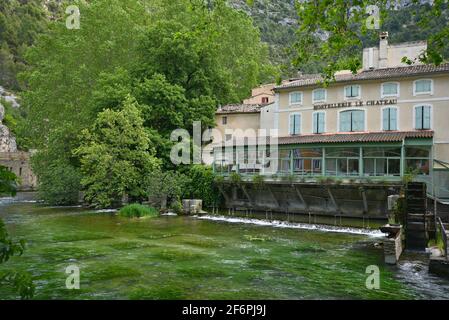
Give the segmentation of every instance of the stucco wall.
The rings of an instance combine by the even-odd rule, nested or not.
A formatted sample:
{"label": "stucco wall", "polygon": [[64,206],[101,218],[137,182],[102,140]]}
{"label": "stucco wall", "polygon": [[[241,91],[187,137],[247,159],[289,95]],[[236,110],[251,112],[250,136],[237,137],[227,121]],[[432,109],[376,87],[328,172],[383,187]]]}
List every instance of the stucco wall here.
{"label": "stucco wall", "polygon": [[[449,162],[449,132],[448,128],[449,112],[449,75],[427,76],[393,80],[389,80],[400,84],[399,97],[381,98],[381,84],[388,81],[363,81],[354,84],[361,84],[361,99],[344,100],[344,88],[346,84],[340,83],[332,85],[327,88],[327,103],[337,103],[349,101],[360,101],[391,99],[397,99],[397,103],[393,105],[398,107],[398,123],[400,131],[414,130],[414,106],[428,104],[432,106],[431,128],[435,131],[434,139],[439,145],[436,158]],[[296,113],[301,113],[301,134],[313,134],[313,118],[314,106],[312,102],[312,90],[317,87],[302,88],[279,91],[279,119],[278,124],[280,136],[289,136],[289,114]],[[338,133],[339,113],[344,110],[355,109],[361,109],[366,110],[366,131],[382,131],[381,111],[384,105],[343,108],[331,108],[320,111],[325,111],[326,133]],[[413,81],[419,79],[433,79],[433,94],[419,95],[413,96]],[[289,105],[289,92],[301,91],[303,95],[303,103],[299,105]]]}
{"label": "stucco wall", "polygon": [[[236,113],[232,114],[218,114],[214,117],[217,125],[215,129],[219,131],[214,133],[213,138],[214,136],[213,142],[216,143],[224,141],[226,132],[226,130],[231,130],[235,133],[235,137],[242,138],[246,136],[251,137],[255,137],[257,134],[260,127],[260,113]],[[227,117],[227,124],[223,125],[223,117]]]}

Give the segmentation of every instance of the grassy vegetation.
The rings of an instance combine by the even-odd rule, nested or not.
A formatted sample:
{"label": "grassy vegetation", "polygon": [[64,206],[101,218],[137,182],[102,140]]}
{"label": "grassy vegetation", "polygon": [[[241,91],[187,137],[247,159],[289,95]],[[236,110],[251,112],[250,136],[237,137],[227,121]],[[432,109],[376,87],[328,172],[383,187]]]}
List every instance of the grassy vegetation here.
{"label": "grassy vegetation", "polygon": [[159,212],[154,208],[139,204],[130,204],[120,209],[119,214],[121,216],[131,218],[138,217],[142,217],[146,216],[155,217],[159,215]]}

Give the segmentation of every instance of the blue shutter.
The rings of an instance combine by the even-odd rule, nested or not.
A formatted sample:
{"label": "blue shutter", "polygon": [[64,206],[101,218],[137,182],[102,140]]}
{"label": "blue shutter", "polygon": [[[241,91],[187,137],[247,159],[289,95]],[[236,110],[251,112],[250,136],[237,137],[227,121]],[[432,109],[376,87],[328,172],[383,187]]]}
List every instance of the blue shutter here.
{"label": "blue shutter", "polygon": [[345,111],[340,113],[340,131],[345,132],[347,132],[351,130],[351,112],[349,111]]}
{"label": "blue shutter", "polygon": [[290,119],[289,130],[290,135],[294,134],[294,122],[295,118],[294,120],[295,115],[290,115]]}
{"label": "blue shutter", "polygon": [[318,131],[319,133],[323,133],[325,130],[325,114],[326,113],[322,112],[318,114]]}
{"label": "blue shutter", "polygon": [[319,128],[317,126],[317,119],[319,115],[319,113],[314,113],[313,116],[313,132],[315,133],[319,133]]}
{"label": "blue shutter", "polygon": [[295,134],[299,134],[300,132],[300,115],[295,115]]}
{"label": "blue shutter", "polygon": [[390,116],[390,125],[389,129],[392,130],[397,130],[397,109],[395,108],[389,108]]}
{"label": "blue shutter", "polygon": [[430,129],[431,125],[430,126],[431,118],[431,107],[429,106],[424,106],[423,109],[423,128],[421,129]]}
{"label": "blue shutter", "polygon": [[415,110],[415,128],[418,129],[423,129],[422,127],[423,121],[422,123],[423,116],[422,112],[423,107],[416,107]]}
{"label": "blue shutter", "polygon": [[353,113],[352,126],[353,131],[364,131],[364,111],[358,110],[351,112]]}
{"label": "blue shutter", "polygon": [[389,124],[390,124],[389,121],[389,110],[391,109],[387,108],[385,109],[383,109],[383,130],[391,130]]}

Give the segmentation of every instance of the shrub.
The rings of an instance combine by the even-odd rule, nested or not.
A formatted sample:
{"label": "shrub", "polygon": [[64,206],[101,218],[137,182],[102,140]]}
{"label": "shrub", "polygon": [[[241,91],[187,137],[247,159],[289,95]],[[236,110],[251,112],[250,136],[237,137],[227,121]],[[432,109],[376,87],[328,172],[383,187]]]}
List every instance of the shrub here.
{"label": "shrub", "polygon": [[186,174],[190,181],[185,188],[185,194],[188,198],[193,199],[203,199],[203,207],[210,207],[219,205],[222,201],[222,197],[217,186],[224,183],[224,178],[219,176],[215,175],[211,166],[198,165],[194,165],[189,167],[189,169]]}
{"label": "shrub", "polygon": [[254,175],[252,179],[252,181],[254,185],[255,188],[260,189],[265,185],[265,177],[262,175]]}
{"label": "shrub", "polygon": [[176,199],[172,201],[170,205],[170,209],[175,213],[178,214],[182,214],[183,212],[183,207],[181,201],[178,199]]}
{"label": "shrub", "polygon": [[33,169],[38,178],[38,192],[39,198],[49,205],[74,205],[79,203],[79,192],[81,188],[81,175],[78,169],[67,161],[58,159],[53,161],[47,161],[40,153],[33,157],[32,160]]}
{"label": "shrub", "polygon": [[242,178],[240,174],[235,172],[232,172],[230,176],[230,180],[232,184],[237,185],[238,185],[242,182]]}
{"label": "shrub", "polygon": [[151,216],[152,217],[158,216],[158,212],[155,208],[146,206],[139,204],[130,204],[120,209],[119,214],[121,216],[130,218],[135,217]]}

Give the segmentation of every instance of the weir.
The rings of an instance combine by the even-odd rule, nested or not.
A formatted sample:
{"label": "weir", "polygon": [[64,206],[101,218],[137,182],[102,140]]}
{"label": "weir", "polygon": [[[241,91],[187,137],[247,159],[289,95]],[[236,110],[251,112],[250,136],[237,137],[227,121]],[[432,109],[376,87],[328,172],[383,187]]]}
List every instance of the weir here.
{"label": "weir", "polygon": [[242,181],[237,184],[229,182],[222,183],[219,188],[224,197],[224,208],[232,210],[238,209],[243,210],[266,211],[290,214],[317,214],[331,216],[344,216],[358,218],[388,218],[388,195],[399,194],[400,184],[396,183],[381,184],[373,183],[342,183],[336,184],[313,182],[305,183],[282,181],[266,181],[263,186],[257,186],[250,181]]}

